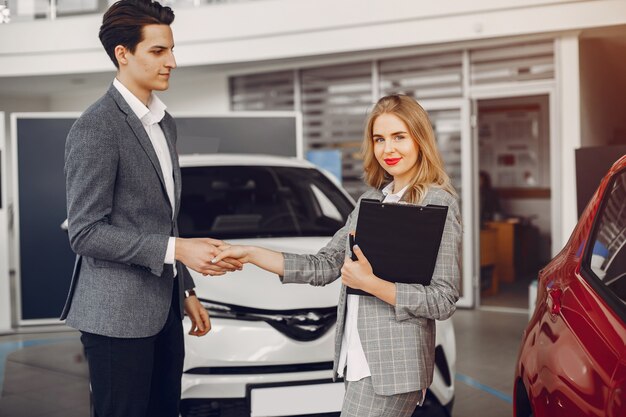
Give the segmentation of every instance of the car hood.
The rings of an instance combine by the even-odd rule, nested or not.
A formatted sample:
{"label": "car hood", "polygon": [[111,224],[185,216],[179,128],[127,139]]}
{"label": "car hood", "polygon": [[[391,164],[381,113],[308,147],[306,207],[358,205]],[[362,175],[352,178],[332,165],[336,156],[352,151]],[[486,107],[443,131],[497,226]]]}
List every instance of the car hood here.
{"label": "car hood", "polygon": [[[293,284],[282,284],[277,275],[263,270],[251,264],[245,264],[243,270],[216,277],[204,276],[190,269],[196,286],[195,290],[199,298],[216,302],[267,310],[285,310],[307,308],[329,307],[337,305],[341,283],[340,279],[324,287],[313,287],[309,285]],[[275,238],[228,240],[231,244],[254,245],[282,252],[301,253],[315,253],[329,241],[330,237],[292,237],[288,238]]]}

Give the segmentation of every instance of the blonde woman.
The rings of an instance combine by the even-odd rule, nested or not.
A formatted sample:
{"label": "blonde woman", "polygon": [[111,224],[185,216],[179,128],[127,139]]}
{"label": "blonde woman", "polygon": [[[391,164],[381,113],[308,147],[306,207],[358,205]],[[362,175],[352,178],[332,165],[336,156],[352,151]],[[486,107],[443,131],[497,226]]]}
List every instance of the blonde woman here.
{"label": "blonde woman", "polygon": [[[348,234],[357,227],[358,205],[345,224],[324,248],[314,255],[282,253],[254,246],[232,246],[223,250],[215,259],[235,258],[244,263],[251,263],[278,275],[283,283],[304,283],[321,287],[341,278],[342,286],[339,300],[335,343],[334,376],[345,377],[346,390],[341,417],[396,417],[411,416],[416,406],[423,401],[426,389],[432,383],[434,368],[435,320],[445,320],[453,314],[458,296],[461,233],[460,214],[455,192],[444,169],[427,113],[414,99],[403,95],[391,95],[380,99],[368,117],[362,149],[364,161],[364,180],[373,188],[363,194],[361,198],[377,199],[389,203],[435,204],[448,206],[448,212],[434,273],[430,285],[394,283],[375,276],[365,254],[356,245],[354,251],[359,260],[353,262],[349,257]],[[374,296],[346,295],[346,287],[364,290]]]}

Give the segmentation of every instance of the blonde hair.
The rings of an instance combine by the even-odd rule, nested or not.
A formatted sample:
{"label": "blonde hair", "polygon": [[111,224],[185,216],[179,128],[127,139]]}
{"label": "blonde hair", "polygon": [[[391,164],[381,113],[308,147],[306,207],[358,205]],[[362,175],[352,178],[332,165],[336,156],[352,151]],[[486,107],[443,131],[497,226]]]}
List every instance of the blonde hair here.
{"label": "blonde hair", "polygon": [[366,124],[364,138],[361,151],[363,157],[364,179],[367,184],[375,188],[379,189],[393,180],[374,157],[373,126],[378,117],[383,114],[393,114],[405,123],[410,136],[415,142],[418,152],[415,173],[403,198],[407,202],[418,204],[422,201],[430,186],[440,187],[456,197],[456,193],[448,175],[445,171],[443,162],[437,147],[433,130],[427,112],[411,97],[404,95],[390,95],[382,98],[378,101],[369,115]]}

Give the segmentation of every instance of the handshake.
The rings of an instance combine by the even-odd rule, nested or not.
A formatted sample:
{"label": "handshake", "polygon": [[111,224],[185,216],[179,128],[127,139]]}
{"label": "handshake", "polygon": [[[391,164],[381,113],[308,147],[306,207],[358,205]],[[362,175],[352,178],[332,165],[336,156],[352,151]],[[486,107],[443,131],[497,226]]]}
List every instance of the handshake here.
{"label": "handshake", "polygon": [[[280,276],[284,276],[284,255],[280,252],[256,246],[229,245],[228,243],[218,240],[209,238],[191,239],[182,239],[178,238],[176,242],[176,258],[188,267],[204,275],[219,276],[231,271],[241,270],[244,264],[251,263],[262,269]],[[341,274],[342,283],[348,287],[365,291],[377,296],[388,303],[395,305],[395,284],[391,284],[375,276],[371,265],[359,247],[355,245],[353,250],[356,260],[346,257],[341,268]]]}
{"label": "handshake", "polygon": [[243,269],[243,265],[246,261],[244,251],[238,247],[234,247],[220,240],[209,238],[176,238],[175,259],[195,271],[204,275],[217,276],[230,272]]}

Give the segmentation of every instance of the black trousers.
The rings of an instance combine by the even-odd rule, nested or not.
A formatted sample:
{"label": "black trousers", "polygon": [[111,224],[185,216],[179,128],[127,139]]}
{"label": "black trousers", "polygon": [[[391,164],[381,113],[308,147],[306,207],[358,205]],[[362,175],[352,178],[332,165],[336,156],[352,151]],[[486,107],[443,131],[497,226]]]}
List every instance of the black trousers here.
{"label": "black trousers", "polygon": [[97,417],[178,417],[181,391],[181,380],[184,356],[184,346],[182,322],[180,317],[177,285],[174,285],[172,305],[164,328],[155,336],[144,338],[116,338],[82,332],[81,339],[89,366],[93,403]]}

